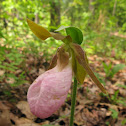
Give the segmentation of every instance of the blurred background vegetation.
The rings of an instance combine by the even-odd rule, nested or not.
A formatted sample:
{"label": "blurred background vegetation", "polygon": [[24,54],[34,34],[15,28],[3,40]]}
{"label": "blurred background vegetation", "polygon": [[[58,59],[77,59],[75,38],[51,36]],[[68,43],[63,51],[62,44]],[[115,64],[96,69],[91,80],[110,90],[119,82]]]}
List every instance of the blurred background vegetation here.
{"label": "blurred background vegetation", "polygon": [[[6,100],[10,102],[14,102],[19,101],[26,99],[27,90],[29,86],[34,80],[38,76],[48,69],[49,63],[56,50],[62,43],[61,41],[57,41],[52,38],[50,38],[45,41],[38,39],[31,31],[27,24],[26,19],[28,18],[38,24],[53,32],[61,26],[73,26],[79,28],[83,33],[83,41],[81,45],[86,52],[89,59],[90,65],[99,80],[104,85],[107,90],[112,96],[106,100],[107,98],[104,94],[100,94],[101,98],[100,102],[108,103],[112,105],[122,106],[126,107],[126,80],[125,75],[126,75],[124,62],[126,61],[126,0],[0,0],[0,100]],[[91,87],[93,92],[94,88],[91,85],[89,78],[87,82],[85,79],[84,85],[78,86],[81,91],[84,87],[85,97],[88,93],[94,99],[93,104],[95,100],[94,93],[91,93]],[[125,109],[121,110],[120,109],[109,109],[112,113],[112,118],[114,119],[125,115]],[[111,121],[112,120],[110,117],[110,121],[106,122],[107,125],[111,124],[113,126],[115,122]],[[122,118],[122,124],[126,125],[126,119]],[[62,34],[65,35],[65,31],[61,31]],[[121,70],[121,73],[117,73]],[[85,82],[88,86],[85,86]],[[122,112],[124,114],[118,114]],[[103,121],[105,122],[105,118]]]}
{"label": "blurred background vegetation", "polygon": [[[126,0],[66,0],[8,0],[0,0],[0,69],[3,70],[3,74],[1,71],[0,81],[5,82],[4,78],[9,77],[14,78],[16,85],[24,83],[26,73],[28,73],[26,64],[26,60],[31,61],[30,57],[33,57],[33,59],[41,60],[44,59],[44,62],[48,61],[55,52],[57,47],[59,47],[62,43],[51,38],[45,42],[39,39],[32,33],[27,24],[26,17],[30,19],[51,31],[53,31],[63,25],[66,26],[74,26],[79,28],[82,30],[84,39],[81,46],[86,50],[88,56],[93,55],[97,55],[103,57],[107,57],[115,59],[120,59],[125,60],[126,54],[126,9],[125,4],[126,6]],[[18,69],[22,69],[25,71],[15,73]],[[66,34],[63,31],[62,34]]]}

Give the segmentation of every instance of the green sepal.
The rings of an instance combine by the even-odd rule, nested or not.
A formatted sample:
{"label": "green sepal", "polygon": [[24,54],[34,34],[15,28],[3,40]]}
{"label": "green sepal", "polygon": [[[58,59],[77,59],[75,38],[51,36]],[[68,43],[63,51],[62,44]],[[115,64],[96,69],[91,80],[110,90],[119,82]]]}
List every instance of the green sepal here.
{"label": "green sepal", "polygon": [[52,36],[49,31],[48,31],[43,27],[39,25],[28,19],[27,18],[27,22],[30,28],[35,35],[39,38],[43,40],[47,39],[48,37],[52,37]]}
{"label": "green sepal", "polygon": [[46,38],[52,37],[57,40],[61,40],[65,38],[65,36],[61,35],[62,34],[50,32],[43,27],[39,25],[28,19],[27,18],[27,22],[30,28],[35,35],[39,38],[43,40],[48,39]]}
{"label": "green sepal", "polygon": [[103,86],[97,78],[91,69],[88,64],[88,62],[86,54],[83,50],[80,45],[73,43],[72,42],[71,47],[74,53],[75,57],[75,58],[82,67],[83,65],[83,67],[87,73],[91,78],[94,82],[100,89],[103,93],[107,93],[107,92]]}
{"label": "green sepal", "polygon": [[72,52],[72,67],[74,74],[76,78],[80,84],[83,84],[84,80],[86,76],[87,75],[85,70],[82,65],[80,65],[75,56],[74,52]]}
{"label": "green sepal", "polygon": [[80,83],[81,84],[85,83],[84,82],[84,80],[87,74],[85,70],[82,65],[79,64],[77,60],[76,59],[77,67],[77,71],[76,76]]}

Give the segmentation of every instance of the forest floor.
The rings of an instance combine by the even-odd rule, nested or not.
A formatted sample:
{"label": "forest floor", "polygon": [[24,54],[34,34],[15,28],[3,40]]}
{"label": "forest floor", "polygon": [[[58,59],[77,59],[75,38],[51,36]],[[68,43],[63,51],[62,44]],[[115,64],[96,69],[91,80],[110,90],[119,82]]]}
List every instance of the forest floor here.
{"label": "forest floor", "polygon": [[[105,96],[105,95],[101,93],[97,86],[92,82],[89,76],[87,76],[85,80],[83,85],[79,85],[78,87],[76,103],[75,115],[74,126],[125,126],[126,124],[126,68],[122,70],[115,74],[113,78],[107,78],[105,73],[103,67],[102,63],[104,62],[107,64],[112,63],[113,66],[117,64],[124,64],[124,61],[118,60],[113,59],[115,58],[109,58],[99,57],[96,55],[88,57],[90,65],[93,71],[99,74],[98,78],[104,83],[105,83],[105,87],[108,92],[109,92],[109,96]],[[27,96],[27,91],[30,85],[38,75],[42,74],[47,68],[49,64],[43,60],[34,59],[34,58],[30,56],[29,58],[29,55],[27,59],[27,63],[26,80],[29,82],[16,87],[9,86],[9,84],[5,84],[4,82],[0,84],[0,126],[39,126],[43,125],[48,126],[48,124],[58,126],[69,126],[69,121],[71,101],[70,94],[71,94],[71,90],[70,89],[68,97],[63,106],[50,117],[46,119],[41,119],[34,116],[30,111],[26,96]],[[16,73],[17,74],[18,74],[22,71],[21,67]],[[2,72],[0,69],[0,74],[2,74]],[[10,93],[9,94],[6,92],[10,91]]]}

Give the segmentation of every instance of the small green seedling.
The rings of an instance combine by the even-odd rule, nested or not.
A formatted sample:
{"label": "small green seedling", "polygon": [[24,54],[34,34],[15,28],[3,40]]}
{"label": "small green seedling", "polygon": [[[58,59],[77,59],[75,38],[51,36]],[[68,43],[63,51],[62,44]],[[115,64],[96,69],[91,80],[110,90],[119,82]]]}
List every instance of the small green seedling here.
{"label": "small green seedling", "polygon": [[114,75],[121,70],[124,69],[125,65],[123,64],[119,64],[115,65],[112,69],[112,65],[111,62],[108,66],[107,64],[103,62],[104,72],[105,70],[106,76],[106,77],[111,78],[113,78]]}

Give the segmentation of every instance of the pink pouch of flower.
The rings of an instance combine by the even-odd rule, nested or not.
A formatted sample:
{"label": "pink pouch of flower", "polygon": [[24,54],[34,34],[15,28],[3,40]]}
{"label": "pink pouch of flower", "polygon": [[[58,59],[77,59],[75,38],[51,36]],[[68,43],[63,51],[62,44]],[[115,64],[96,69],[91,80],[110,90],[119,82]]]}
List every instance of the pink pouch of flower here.
{"label": "pink pouch of flower", "polygon": [[54,68],[47,71],[43,74],[38,77],[29,88],[28,91],[27,97],[31,112],[35,115],[40,118],[46,118],[52,115],[55,111],[59,109],[64,102],[66,98],[71,85],[72,79],[72,70],[70,65],[69,64],[61,71],[59,71],[57,66],[54,67]]}

